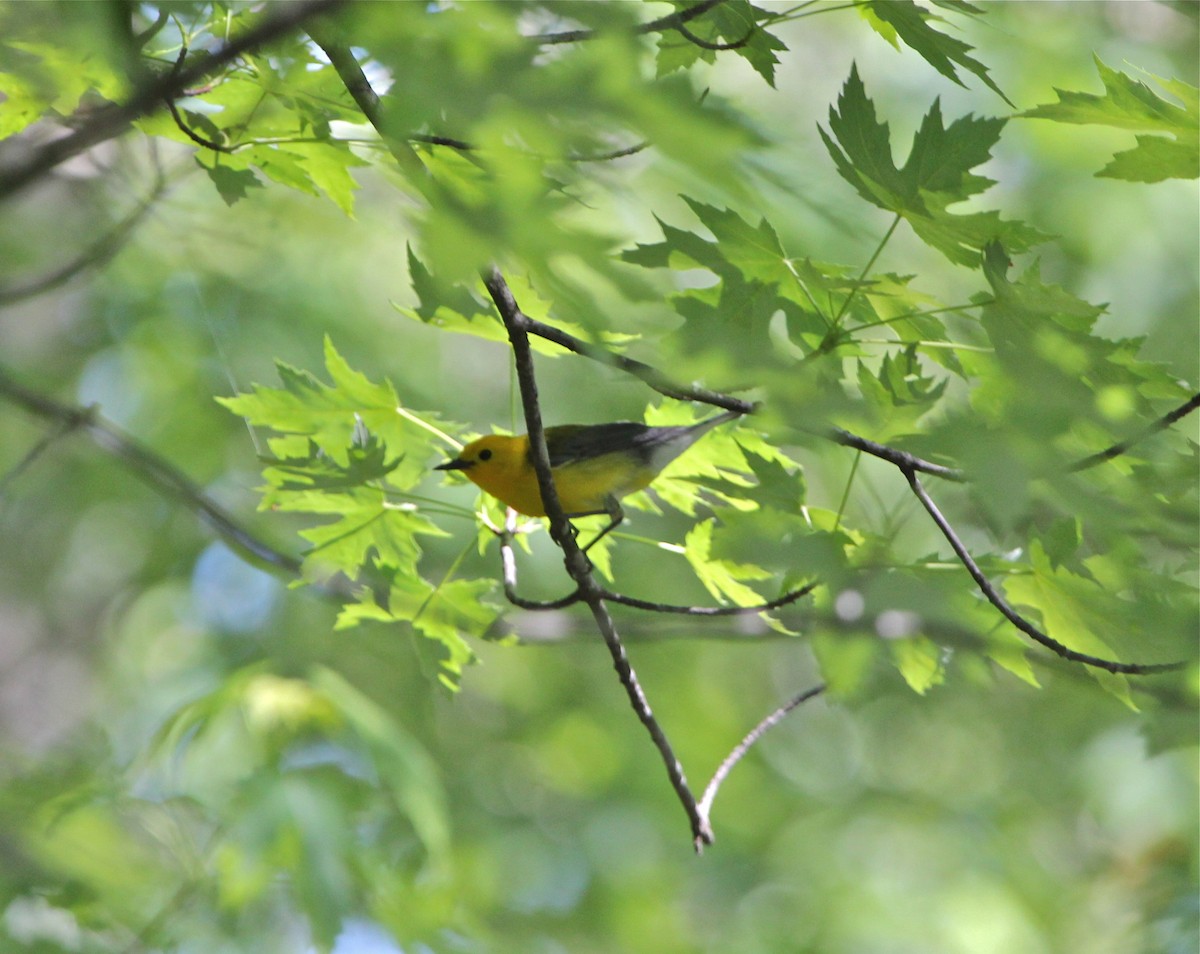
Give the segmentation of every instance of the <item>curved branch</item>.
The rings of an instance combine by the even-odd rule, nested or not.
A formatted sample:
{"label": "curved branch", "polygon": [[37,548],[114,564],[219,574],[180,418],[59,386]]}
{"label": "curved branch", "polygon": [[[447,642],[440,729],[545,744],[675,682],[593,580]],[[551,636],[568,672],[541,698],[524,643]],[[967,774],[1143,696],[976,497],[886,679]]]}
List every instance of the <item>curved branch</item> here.
{"label": "curved branch", "polygon": [[[677,11],[641,25],[634,31],[637,36],[674,29],[704,14],[726,1],[724,0],[702,0],[686,10]],[[529,39],[541,45],[558,45],[591,40],[598,35],[600,31],[589,29],[580,29],[549,34],[535,35]]]}
{"label": "curved branch", "polygon": [[608,601],[633,608],[657,613],[710,617],[722,617],[754,614],[771,611],[793,603],[811,593],[820,583],[812,582],[764,603],[751,606],[719,607],[708,607],[666,604],[650,601],[602,590],[603,596]]}
{"label": "curved branch", "polygon": [[[710,607],[668,604],[651,601],[616,593],[605,588],[598,588],[601,598],[610,602],[636,609],[666,614],[708,617],[725,617],[758,614],[787,606],[811,593],[820,584],[814,581],[771,600],[753,606]],[[511,543],[512,530],[494,531],[500,540],[504,592],[507,600],[518,608],[534,611],[545,611],[561,609],[583,600],[579,589],[555,600],[537,601],[521,597],[517,592],[517,569]]]}
{"label": "curved branch", "polygon": [[611,161],[633,155],[648,149],[651,145],[649,141],[642,141],[633,145],[605,152],[593,154],[582,154],[572,153],[565,156],[565,161],[578,163]]}
{"label": "curved branch", "polygon": [[865,438],[835,426],[821,435],[837,443],[863,452],[893,464],[904,472],[915,471],[925,473],[955,482],[966,482],[965,474],[959,469],[952,468],[926,461],[907,452]]}
{"label": "curved branch", "polygon": [[694,401],[746,414],[753,413],[756,407],[754,403],[704,388],[688,386],[673,382],[655,368],[645,363],[589,343],[557,328],[527,316],[518,310],[515,318],[528,333],[552,342],[572,352],[633,375],[657,392],[673,399],[687,401]]}
{"label": "curved branch", "polygon": [[439,146],[444,146],[462,151],[474,151],[477,147],[468,142],[450,137],[428,134],[413,133],[408,136],[410,141]]}
{"label": "curved branch", "polygon": [[178,129],[186,135],[191,141],[204,148],[221,153],[230,154],[236,152],[238,147],[234,145],[224,144],[209,140],[203,137],[188,126],[173,99],[166,99],[165,103]]}
{"label": "curved branch", "polygon": [[516,563],[512,548],[512,531],[506,530],[496,532],[500,539],[502,564],[503,586],[506,599],[513,605],[519,608],[532,611],[548,611],[561,609],[579,602],[582,598],[578,589],[564,597],[549,601],[534,601],[522,597],[516,592],[517,582]]}
{"label": "curved branch", "polygon": [[682,35],[687,41],[700,48],[712,51],[724,51],[742,48],[750,41],[756,31],[757,27],[752,25],[745,35],[740,40],[724,43],[705,40],[694,33],[682,23],[675,23],[673,28]]}
{"label": "curved branch", "polygon": [[913,469],[900,468],[918,499],[950,544],[956,555],[987,599],[1009,622],[1036,642],[1064,658],[1113,673],[1136,675],[1144,675],[1178,670],[1184,666],[1183,662],[1152,664],[1126,664],[1075,651],[1044,633],[1011,607],[986,577],[950,524],[927,493]]}
{"label": "curved branch", "polygon": [[[794,697],[771,713],[756,725],[731,752],[718,768],[705,788],[698,806],[703,817],[708,820],[711,810],[712,804],[722,784],[736,765],[758,741],[766,731],[781,721],[792,711],[804,703],[825,691],[826,684],[818,684]],[[697,852],[702,849],[702,845],[696,844]]]}
{"label": "curved branch", "polygon": [[[527,316],[518,311],[518,319],[529,333],[553,342],[572,352],[633,375],[661,394],[674,399],[695,401],[747,414],[754,412],[756,404],[711,390],[676,383],[650,365],[584,341],[557,328]],[[887,461],[902,469],[909,468],[957,482],[966,481],[962,471],[924,460],[909,453],[875,442],[839,428],[832,428],[819,434],[836,443],[859,450]]]}

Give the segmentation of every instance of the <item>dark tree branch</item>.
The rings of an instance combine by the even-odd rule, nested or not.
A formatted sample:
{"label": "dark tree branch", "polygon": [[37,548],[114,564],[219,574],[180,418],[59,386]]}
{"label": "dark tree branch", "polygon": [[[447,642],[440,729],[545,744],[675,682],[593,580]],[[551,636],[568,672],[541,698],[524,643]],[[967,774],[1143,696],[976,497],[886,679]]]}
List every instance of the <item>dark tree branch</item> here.
{"label": "dark tree branch", "polygon": [[603,596],[607,601],[633,608],[657,613],[709,617],[723,617],[756,614],[771,611],[791,604],[811,593],[819,584],[812,582],[766,602],[752,606],[708,607],[667,604],[644,600],[603,590]]}
{"label": "dark tree branch", "polygon": [[13,194],[67,160],[101,143],[124,133],[133,121],[152,112],[187,89],[243,54],[280,38],[312,18],[340,6],[346,0],[304,0],[300,2],[270,5],[271,13],[259,24],[188,66],[139,85],[126,102],[102,108],[71,133],[47,143],[18,158],[5,161],[4,150],[0,150],[0,200]]}
{"label": "dark tree branch", "polygon": [[609,651],[615,668],[635,712],[649,733],[666,768],[671,784],[689,819],[694,842],[699,847],[713,842],[713,834],[707,819],[699,811],[682,766],[653,712],[636,676],[606,603],[603,592],[594,579],[588,560],[578,546],[554,485],[541,415],[531,349],[521,312],[499,270],[493,267],[484,277],[484,282],[504,322],[513,351],[532,458],[543,502],[550,521],[551,536],[563,552],[566,570],[577,585],[579,598],[587,604]]}
{"label": "dark tree branch", "polygon": [[[370,124],[377,131],[401,170],[408,175],[413,183],[420,186],[426,178],[426,168],[408,141],[391,134],[385,127],[378,94],[374,91],[348,43],[342,41],[335,27],[323,21],[315,21],[307,27],[309,35],[325,53],[348,91]],[[461,148],[471,148],[464,143]]]}
{"label": "dark tree branch", "polygon": [[[34,415],[56,423],[61,431],[82,430],[100,447],[121,461],[146,483],[165,496],[179,501],[192,511],[233,550],[251,563],[280,571],[292,577],[301,576],[301,561],[270,546],[242,527],[232,515],[206,494],[197,484],[166,460],[99,415],[95,409],[65,404],[19,384],[4,369],[0,369],[0,396]],[[347,592],[339,595],[347,597],[353,595]]]}
{"label": "dark tree branch", "polygon": [[[821,433],[836,443],[856,449],[891,463],[903,473],[924,506],[989,601],[1016,627],[1044,646],[1065,658],[1116,673],[1142,675],[1178,669],[1183,663],[1147,664],[1126,664],[1074,652],[1040,631],[1009,606],[987,580],[954,531],[927,495],[916,476],[920,472],[956,482],[965,482],[966,476],[961,470],[927,461],[903,451],[875,442],[839,428],[834,428]],[[516,318],[529,332],[561,345],[571,351],[633,374],[660,393],[675,398],[700,401],[729,409],[752,412],[754,405],[715,392],[676,385],[651,366],[582,341],[558,329],[522,315],[518,308]],[[1200,406],[1199,394],[1128,441],[1102,452],[1107,459],[1125,451],[1133,443],[1165,427]],[[626,602],[626,598],[617,598],[616,602]]]}
{"label": "dark tree branch", "polygon": [[238,146],[220,143],[204,138],[188,126],[173,99],[167,99],[165,103],[176,125],[188,138],[201,147],[221,153],[231,154],[237,151]]}
{"label": "dark tree branch", "polygon": [[512,547],[513,532],[508,528],[497,532],[500,542],[504,590],[507,601],[519,608],[531,611],[547,611],[561,609],[579,602],[582,598],[578,589],[564,597],[550,601],[533,601],[520,596],[517,592],[517,572],[515,558]]}
{"label": "dark tree branch", "polygon": [[[753,728],[731,752],[718,768],[706,787],[699,803],[699,810],[706,819],[710,817],[711,808],[719,789],[734,767],[757,742],[765,732],[785,718],[790,712],[809,700],[824,692],[827,686],[819,684],[794,697],[771,713]],[[703,846],[698,843],[696,847],[699,852]]]}
{"label": "dark tree branch", "polygon": [[656,369],[645,363],[610,351],[604,348],[584,341],[557,328],[527,316],[518,311],[516,319],[527,332],[559,345],[567,350],[630,374],[641,380],[658,393],[676,400],[694,401],[746,414],[753,413],[756,407],[754,403],[707,389],[675,383]]}
{"label": "dark tree branch", "polygon": [[57,426],[42,436],[7,473],[0,477],[0,503],[2,503],[7,488],[14,483],[39,458],[57,441],[74,430],[80,425],[78,420],[65,420],[59,422]]}
{"label": "dark tree branch", "polygon": [[[702,0],[685,10],[675,12],[641,25],[634,31],[638,36],[674,29],[704,14],[726,0]],[[591,40],[598,34],[598,30],[582,29],[549,34],[544,34],[531,37],[532,40],[540,45],[557,45]]]}
{"label": "dark tree branch", "polygon": [[1117,457],[1129,451],[1134,445],[1168,427],[1188,414],[1200,408],[1200,393],[1196,393],[1186,402],[1145,427],[1134,435],[1101,451],[1081,459],[1067,468],[1068,472],[1078,472]]}
{"label": "dark tree branch", "polygon": [[443,146],[463,151],[472,151],[478,148],[468,142],[445,136],[414,133],[408,137],[410,141],[423,143],[431,145]]}
{"label": "dark tree branch", "polygon": [[1126,664],[1075,651],[1044,633],[1013,609],[986,577],[950,524],[924,489],[914,469],[901,468],[914,493],[949,543],[958,558],[989,602],[1015,627],[1043,646],[1064,658],[1113,673],[1143,675],[1179,670],[1185,663],[1177,662],[1154,664]]}
{"label": "dark tree branch", "polygon": [[636,154],[650,147],[650,141],[643,141],[630,146],[595,154],[584,154],[572,153],[565,157],[567,161],[580,163],[595,162],[606,162]]}
{"label": "dark tree branch", "polygon": [[166,188],[166,181],[161,169],[156,169],[155,180],[150,192],[128,215],[73,260],[57,269],[24,285],[8,288],[0,288],[0,306],[5,306],[29,299],[67,283],[77,275],[91,267],[105,264],[117,255],[125,245],[137,227],[149,213]]}
{"label": "dark tree branch", "polygon": [[925,473],[955,482],[963,482],[967,479],[961,470],[926,461],[909,453],[859,436],[839,428],[831,428],[822,435],[838,444],[858,450],[888,462],[905,472],[914,471]]}
{"label": "dark tree branch", "polygon": [[709,41],[698,36],[689,29],[682,23],[677,23],[672,26],[679,33],[689,42],[701,48],[712,51],[725,51],[738,49],[744,47],[753,36],[758,27],[752,26],[742,38],[736,41],[726,43]]}
{"label": "dark tree branch", "polygon": [[[586,342],[562,330],[519,313],[519,319],[529,333],[558,344],[570,351],[630,374],[640,379],[657,392],[673,399],[695,401],[748,414],[755,410],[755,404],[714,391],[676,383],[652,366]],[[887,461],[902,469],[906,467],[953,481],[961,482],[966,479],[960,470],[929,462],[908,453],[870,440],[838,428],[821,433],[828,439],[845,446],[857,449]]]}
{"label": "dark tree branch", "polygon": [[[813,582],[760,604],[750,606],[710,607],[669,604],[641,599],[613,592],[605,588],[600,588],[601,597],[606,601],[636,609],[666,614],[708,617],[725,617],[756,614],[771,611],[791,604],[812,592],[820,584]],[[534,611],[558,610],[581,601],[582,597],[578,589],[568,595],[552,601],[534,601],[520,596],[517,592],[517,568],[512,546],[513,529],[494,530],[500,541],[504,592],[509,602],[519,608]]]}

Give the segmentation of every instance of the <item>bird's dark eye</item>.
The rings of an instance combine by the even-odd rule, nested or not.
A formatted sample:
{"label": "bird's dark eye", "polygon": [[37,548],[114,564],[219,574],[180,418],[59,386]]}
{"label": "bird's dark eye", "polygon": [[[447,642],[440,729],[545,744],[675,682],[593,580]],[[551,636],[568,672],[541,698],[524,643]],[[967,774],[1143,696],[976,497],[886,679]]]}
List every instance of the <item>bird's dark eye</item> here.
{"label": "bird's dark eye", "polygon": [[486,461],[490,459],[493,455],[492,449],[484,449],[480,451],[478,456],[480,461]]}

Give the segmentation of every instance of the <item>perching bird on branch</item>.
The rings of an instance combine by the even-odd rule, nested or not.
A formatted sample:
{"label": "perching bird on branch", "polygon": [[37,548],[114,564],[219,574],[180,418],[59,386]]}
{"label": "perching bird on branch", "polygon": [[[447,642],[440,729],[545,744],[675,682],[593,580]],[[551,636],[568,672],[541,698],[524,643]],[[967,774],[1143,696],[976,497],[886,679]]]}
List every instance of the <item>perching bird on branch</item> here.
{"label": "perching bird on branch", "polygon": [[[742,415],[736,411],[729,411],[692,425],[658,427],[632,422],[618,422],[595,425],[568,425],[546,428],[545,436],[554,484],[565,516],[576,517],[607,513],[611,521],[588,545],[588,549],[625,519],[619,498],[647,487],[664,468],[712,428]],[[531,516],[546,516],[527,436],[488,435],[468,443],[457,457],[437,466],[436,470],[459,470],[483,490],[518,512]]]}

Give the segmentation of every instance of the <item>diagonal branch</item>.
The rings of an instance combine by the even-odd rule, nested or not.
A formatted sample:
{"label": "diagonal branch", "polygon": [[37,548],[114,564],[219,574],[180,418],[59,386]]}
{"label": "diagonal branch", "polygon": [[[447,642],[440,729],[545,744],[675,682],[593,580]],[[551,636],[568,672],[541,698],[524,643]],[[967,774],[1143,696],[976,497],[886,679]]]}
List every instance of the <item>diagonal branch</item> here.
{"label": "diagonal branch", "polygon": [[578,547],[554,485],[541,415],[531,349],[523,316],[510,290],[498,269],[494,267],[482,277],[505,324],[513,351],[532,458],[543,502],[550,521],[550,534],[563,553],[567,572],[577,585],[579,598],[588,605],[634,711],[649,733],[665,766],[671,783],[688,817],[694,841],[698,849],[714,840],[707,818],[700,813],[681,764],[652,710],[634,671],[605,601],[604,592],[595,581],[586,557]]}
{"label": "diagonal branch", "polygon": [[681,22],[677,22],[671,25],[678,32],[690,43],[703,49],[714,51],[724,51],[733,50],[745,47],[757,30],[757,26],[753,24],[743,37],[737,41],[727,42],[716,42],[703,39],[694,33]]}
{"label": "diagonal branch", "polygon": [[676,383],[652,366],[585,341],[558,328],[529,317],[518,310],[518,319],[528,333],[552,342],[572,352],[627,373],[641,380],[658,393],[676,400],[695,401],[747,414],[752,413],[756,407],[753,403],[704,388]]}
{"label": "diagonal branch", "polygon": [[[372,127],[378,132],[400,169],[409,176],[414,185],[421,186],[427,176],[427,170],[412,146],[404,139],[391,134],[383,121],[380,99],[362,69],[349,44],[341,40],[333,26],[323,21],[314,21],[307,26],[308,34],[327,56],[342,82]],[[460,147],[469,148],[464,142]]]}
{"label": "diagonal branch", "polygon": [[[633,375],[661,394],[674,399],[695,401],[748,414],[755,410],[755,404],[713,390],[676,383],[652,366],[585,341],[557,328],[519,313],[520,321],[529,333],[555,343],[572,352]],[[930,462],[903,451],[875,442],[839,428],[833,428],[820,434],[836,443],[863,451],[902,468],[908,468],[962,483],[965,478],[960,470]]]}
{"label": "diagonal branch", "polygon": [[912,471],[925,473],[955,482],[965,482],[966,477],[960,469],[948,467],[924,460],[909,453],[865,438],[835,426],[822,434],[834,442],[860,451],[888,462],[905,472]]}
{"label": "diagonal branch", "polygon": [[1134,435],[1103,450],[1081,459],[1068,467],[1066,472],[1077,472],[1091,467],[1124,454],[1139,442],[1165,429],[1188,414],[1200,408],[1200,392],[1192,396],[1189,400],[1145,427]]}
{"label": "diagonal branch", "polygon": [[[269,545],[241,526],[235,517],[205,493],[203,489],[169,462],[99,415],[95,409],[66,404],[21,385],[0,367],[0,397],[37,416],[59,424],[60,431],[83,430],[100,447],[121,461],[145,482],[159,492],[182,503],[193,512],[232,549],[253,564],[273,569],[294,577],[301,576],[301,561]],[[325,588],[335,591],[341,597],[350,598],[352,593],[339,591],[331,584]]]}
{"label": "diagonal branch", "polygon": [[1041,631],[1020,614],[1004,599],[982,571],[952,527],[925,490],[914,470],[901,468],[914,493],[949,543],[958,558],[989,602],[1014,626],[1038,643],[1064,658],[1113,673],[1144,675],[1179,670],[1185,663],[1177,662],[1154,664],[1125,664],[1078,652],[1069,648]]}

